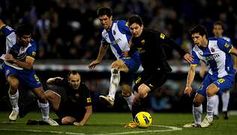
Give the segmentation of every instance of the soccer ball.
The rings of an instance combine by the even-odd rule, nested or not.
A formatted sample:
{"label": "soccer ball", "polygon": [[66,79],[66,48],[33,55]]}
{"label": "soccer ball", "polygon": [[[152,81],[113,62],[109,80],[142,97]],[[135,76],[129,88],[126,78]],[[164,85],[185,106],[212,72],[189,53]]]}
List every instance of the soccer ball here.
{"label": "soccer ball", "polygon": [[152,123],[152,118],[150,114],[150,113],[142,111],[142,112],[137,113],[135,117],[134,121],[137,123],[138,127],[142,128],[146,128],[150,126]]}

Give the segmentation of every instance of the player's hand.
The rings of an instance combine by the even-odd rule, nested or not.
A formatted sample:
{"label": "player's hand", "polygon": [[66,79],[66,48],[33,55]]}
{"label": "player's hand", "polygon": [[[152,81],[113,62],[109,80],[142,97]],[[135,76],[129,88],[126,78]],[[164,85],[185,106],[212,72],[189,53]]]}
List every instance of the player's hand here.
{"label": "player's hand", "polygon": [[5,54],[5,57],[4,57],[6,61],[10,62],[14,62],[15,61],[14,57],[10,54]]}
{"label": "player's hand", "polygon": [[96,59],[97,60],[92,61],[89,65],[88,68],[90,69],[94,69],[97,65],[101,63],[101,61],[100,61]]}
{"label": "player's hand", "polygon": [[191,54],[187,53],[182,57],[189,63],[193,62],[193,56]]}
{"label": "player's hand", "polygon": [[192,87],[188,86],[187,85],[184,91],[184,94],[188,94],[186,95],[191,96],[192,92],[193,92]]}

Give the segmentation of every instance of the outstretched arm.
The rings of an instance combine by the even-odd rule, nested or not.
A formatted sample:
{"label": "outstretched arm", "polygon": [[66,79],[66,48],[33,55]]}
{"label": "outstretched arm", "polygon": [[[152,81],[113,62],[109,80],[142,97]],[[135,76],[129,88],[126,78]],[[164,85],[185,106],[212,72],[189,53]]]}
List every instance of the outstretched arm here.
{"label": "outstretched arm", "polygon": [[96,59],[97,60],[92,61],[89,65],[89,67],[88,65],[89,69],[93,69],[97,66],[96,65],[100,64],[107,51],[109,45],[107,44],[101,44],[98,55]]}
{"label": "outstretched arm", "polygon": [[191,96],[192,91],[193,93],[192,87],[193,86],[191,86],[195,76],[195,72],[197,64],[196,66],[196,64],[192,64],[191,63],[190,68],[188,72],[186,83],[186,87],[184,91],[184,94],[186,94],[190,96]]}

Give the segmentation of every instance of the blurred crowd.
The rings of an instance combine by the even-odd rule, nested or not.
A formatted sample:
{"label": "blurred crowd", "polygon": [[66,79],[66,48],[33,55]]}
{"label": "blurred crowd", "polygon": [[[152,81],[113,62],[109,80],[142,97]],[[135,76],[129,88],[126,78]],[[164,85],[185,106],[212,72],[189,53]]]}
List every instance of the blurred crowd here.
{"label": "blurred crowd", "polygon": [[[30,22],[34,27],[34,38],[37,40],[39,49],[38,56],[39,59],[78,59],[83,60],[94,59],[97,55],[100,43],[100,25],[99,21],[96,17],[96,10],[100,7],[105,6],[113,8],[113,14],[115,19],[125,19],[132,14],[139,14],[144,20],[145,26],[163,32],[174,39],[179,44],[183,47],[189,49],[191,45],[190,40],[188,40],[187,33],[188,29],[195,24],[201,23],[208,27],[211,35],[211,31],[213,22],[220,20],[224,22],[226,35],[233,39],[231,40],[236,42],[237,36],[237,10],[234,6],[234,0],[178,0],[180,1],[174,0],[10,0],[0,0],[0,16],[2,20],[9,25],[14,26],[20,22]],[[112,52],[105,56],[109,59],[113,59]],[[169,53],[168,58],[174,58],[175,53]],[[171,52],[170,47],[165,50]]]}

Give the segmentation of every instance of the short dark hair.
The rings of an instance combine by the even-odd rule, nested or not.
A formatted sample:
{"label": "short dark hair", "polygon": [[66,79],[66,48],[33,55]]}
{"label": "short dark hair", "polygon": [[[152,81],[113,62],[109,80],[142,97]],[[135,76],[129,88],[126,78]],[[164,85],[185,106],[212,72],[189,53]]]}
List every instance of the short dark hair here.
{"label": "short dark hair", "polygon": [[112,10],[110,8],[106,7],[101,7],[103,8],[99,8],[97,11],[97,16],[99,17],[100,16],[107,15],[109,17],[113,16],[112,15]]}
{"label": "short dark hair", "polygon": [[215,23],[214,21],[213,27],[216,25],[220,25],[224,31],[224,25],[222,21],[216,21]]}
{"label": "short dark hair", "polygon": [[79,74],[80,75],[78,71],[73,70],[68,72],[68,78],[70,75],[74,75]]}
{"label": "short dark hair", "polygon": [[202,25],[198,25],[194,26],[194,27],[190,29],[189,34],[191,35],[195,33],[198,33],[202,36],[206,35],[207,38],[208,36],[208,34],[206,28]]}
{"label": "short dark hair", "polygon": [[27,23],[21,23],[23,24],[19,24],[16,29],[16,35],[20,37],[22,37],[24,35],[31,35],[32,33],[32,29],[33,29],[32,25],[31,25]]}
{"label": "short dark hair", "polygon": [[135,15],[131,16],[128,20],[128,26],[130,26],[134,23],[136,23],[141,26],[143,25],[143,22],[140,16],[138,15]]}

